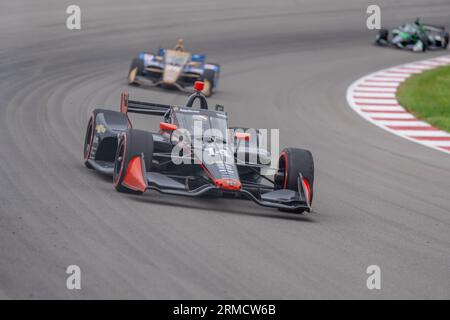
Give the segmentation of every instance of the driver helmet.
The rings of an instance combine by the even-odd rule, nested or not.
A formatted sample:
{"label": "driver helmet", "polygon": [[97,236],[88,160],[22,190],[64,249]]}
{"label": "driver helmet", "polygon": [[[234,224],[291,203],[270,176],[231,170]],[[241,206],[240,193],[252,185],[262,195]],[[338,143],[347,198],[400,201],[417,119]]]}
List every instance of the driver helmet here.
{"label": "driver helmet", "polygon": [[184,45],[184,41],[183,38],[179,38],[177,41],[177,43],[175,47],[174,46],[174,50],[179,51],[185,51]]}

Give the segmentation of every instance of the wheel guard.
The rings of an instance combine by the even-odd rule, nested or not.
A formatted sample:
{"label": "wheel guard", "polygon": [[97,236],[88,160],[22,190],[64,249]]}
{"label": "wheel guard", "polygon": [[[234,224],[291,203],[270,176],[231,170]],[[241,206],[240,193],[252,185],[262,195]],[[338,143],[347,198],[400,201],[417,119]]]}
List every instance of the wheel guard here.
{"label": "wheel guard", "polygon": [[125,175],[121,184],[126,187],[135,191],[145,192],[148,187],[146,175],[145,164],[143,154],[139,155],[141,156],[136,156],[131,159],[128,164]]}

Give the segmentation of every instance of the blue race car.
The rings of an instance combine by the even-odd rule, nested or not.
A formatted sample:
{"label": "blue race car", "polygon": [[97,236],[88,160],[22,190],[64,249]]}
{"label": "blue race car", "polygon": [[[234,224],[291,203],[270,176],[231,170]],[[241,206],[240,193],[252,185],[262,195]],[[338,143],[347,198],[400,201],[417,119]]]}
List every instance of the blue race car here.
{"label": "blue race car", "polygon": [[193,86],[196,81],[204,81],[203,95],[210,96],[217,90],[217,86],[220,73],[220,65],[205,62],[205,55],[199,54],[192,54],[185,51],[183,39],[180,38],[177,43],[174,49],[159,49],[157,54],[142,52],[132,61],[128,75],[128,83],[131,85],[140,85],[168,87],[174,87],[182,91],[193,92]]}

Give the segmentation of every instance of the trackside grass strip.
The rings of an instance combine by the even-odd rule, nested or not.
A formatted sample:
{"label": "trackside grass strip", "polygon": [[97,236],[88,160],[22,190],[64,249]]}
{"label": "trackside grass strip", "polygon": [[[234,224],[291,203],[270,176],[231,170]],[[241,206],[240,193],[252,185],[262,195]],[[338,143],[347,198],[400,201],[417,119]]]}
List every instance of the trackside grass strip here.
{"label": "trackside grass strip", "polygon": [[401,84],[397,92],[397,98],[401,105],[417,117],[440,129],[450,132],[450,65],[429,70],[417,75],[414,75]]}

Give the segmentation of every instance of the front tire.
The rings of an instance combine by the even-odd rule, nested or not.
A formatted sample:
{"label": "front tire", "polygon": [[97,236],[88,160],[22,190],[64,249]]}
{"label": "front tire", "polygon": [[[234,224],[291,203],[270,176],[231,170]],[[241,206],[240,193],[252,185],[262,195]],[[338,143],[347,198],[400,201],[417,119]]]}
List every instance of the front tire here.
{"label": "front tire", "polygon": [[[282,150],[279,160],[278,167],[278,171],[275,177],[275,189],[287,189],[299,192],[298,185],[298,175],[300,172],[309,190],[309,202],[311,205],[313,198],[314,170],[314,162],[312,154],[309,150],[293,148],[286,148]],[[293,212],[300,213],[305,210],[301,209]],[[292,211],[290,210],[281,210],[284,211]]]}
{"label": "front tire", "polygon": [[376,38],[376,44],[380,45],[384,45],[388,43],[388,41],[389,31],[386,29],[381,29],[378,34]]}
{"label": "front tire", "polygon": [[113,181],[115,189],[120,192],[134,194],[141,194],[144,192],[134,190],[127,187],[122,184],[130,162],[134,157],[144,155],[144,173],[151,170],[153,155],[153,138],[151,133],[145,131],[133,129],[129,129],[119,137],[117,150],[115,160],[115,166],[113,176]]}
{"label": "front tire", "polygon": [[420,40],[422,43],[422,52],[426,52],[428,48],[428,38],[425,36],[420,36]]}
{"label": "front tire", "polygon": [[134,58],[132,62],[128,73],[128,83],[131,85],[138,85],[138,83],[136,80],[137,76],[141,74],[143,74],[142,73],[144,69],[144,65],[142,60],[138,58]]}

